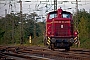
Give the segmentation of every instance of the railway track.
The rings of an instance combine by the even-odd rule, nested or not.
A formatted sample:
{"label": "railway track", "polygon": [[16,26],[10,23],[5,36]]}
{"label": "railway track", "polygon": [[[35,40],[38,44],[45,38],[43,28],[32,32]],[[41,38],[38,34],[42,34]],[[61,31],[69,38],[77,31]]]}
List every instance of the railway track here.
{"label": "railway track", "polygon": [[[0,59],[5,59],[9,60],[7,59],[13,60],[17,60],[21,58],[21,59],[26,60],[30,59],[31,60],[90,60],[90,50],[80,49],[71,49],[70,51],[66,52],[65,50],[57,49],[54,51],[51,50],[44,47],[39,47],[33,46],[29,47],[19,46],[0,46],[0,55],[1,55]],[[11,55],[12,58],[10,58]],[[15,58],[16,57],[18,58]]]}

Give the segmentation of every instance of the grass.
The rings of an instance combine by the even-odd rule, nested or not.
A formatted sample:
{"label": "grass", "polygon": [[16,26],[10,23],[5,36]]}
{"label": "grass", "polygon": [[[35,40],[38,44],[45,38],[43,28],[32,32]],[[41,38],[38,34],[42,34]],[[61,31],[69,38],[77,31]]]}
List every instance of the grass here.
{"label": "grass", "polygon": [[[33,39],[32,38],[32,42],[31,45],[27,39],[27,42],[23,44],[22,45],[22,46],[40,46],[44,46],[43,40],[43,36],[38,36],[40,37],[37,37]],[[72,46],[72,48],[79,48],[90,49],[90,40],[88,39],[83,39],[79,41],[81,42],[80,47],[78,47],[75,45]],[[3,43],[1,45],[13,46],[11,45],[16,46],[21,46],[21,45],[22,44],[17,43],[19,44],[7,44]]]}

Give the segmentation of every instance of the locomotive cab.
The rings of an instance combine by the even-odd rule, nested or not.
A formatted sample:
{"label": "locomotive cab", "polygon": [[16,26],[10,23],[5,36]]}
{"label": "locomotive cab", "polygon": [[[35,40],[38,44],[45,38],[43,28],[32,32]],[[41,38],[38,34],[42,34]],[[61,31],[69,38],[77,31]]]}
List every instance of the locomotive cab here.
{"label": "locomotive cab", "polygon": [[64,11],[61,9],[56,10],[58,11],[49,12],[46,20],[46,31],[45,35],[44,44],[49,46],[50,49],[54,50],[56,48],[64,48],[66,50],[70,50],[70,45],[71,47],[74,42],[74,36],[73,32],[74,34],[73,29],[73,25],[72,14],[70,12]]}

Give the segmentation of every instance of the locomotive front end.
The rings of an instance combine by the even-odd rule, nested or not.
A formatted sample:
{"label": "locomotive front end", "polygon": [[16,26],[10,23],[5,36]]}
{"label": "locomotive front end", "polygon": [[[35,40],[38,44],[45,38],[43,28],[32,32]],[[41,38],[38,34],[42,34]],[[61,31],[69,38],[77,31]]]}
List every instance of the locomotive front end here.
{"label": "locomotive front end", "polygon": [[66,50],[70,50],[70,45],[71,47],[74,42],[73,26],[72,14],[69,12],[61,10],[63,9],[59,9],[56,11],[50,12],[48,15],[46,22],[46,30],[45,43],[47,45],[49,45],[49,49],[50,47],[53,51],[55,48],[64,48]]}

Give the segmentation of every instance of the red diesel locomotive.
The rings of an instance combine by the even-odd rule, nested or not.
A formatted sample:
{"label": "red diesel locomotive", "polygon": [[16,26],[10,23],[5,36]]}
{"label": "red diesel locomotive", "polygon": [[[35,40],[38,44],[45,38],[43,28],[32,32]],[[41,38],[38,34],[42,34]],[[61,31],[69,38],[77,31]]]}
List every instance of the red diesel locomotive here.
{"label": "red diesel locomotive", "polygon": [[74,38],[77,36],[77,32],[74,33],[73,27],[73,23],[72,14],[70,12],[64,11],[60,8],[61,9],[55,10],[57,11],[49,12],[47,15],[46,24],[46,28],[45,35],[44,44],[49,46],[50,49],[53,50],[57,48],[61,48],[67,50],[67,51],[70,50],[70,46],[72,46],[74,42]]}

